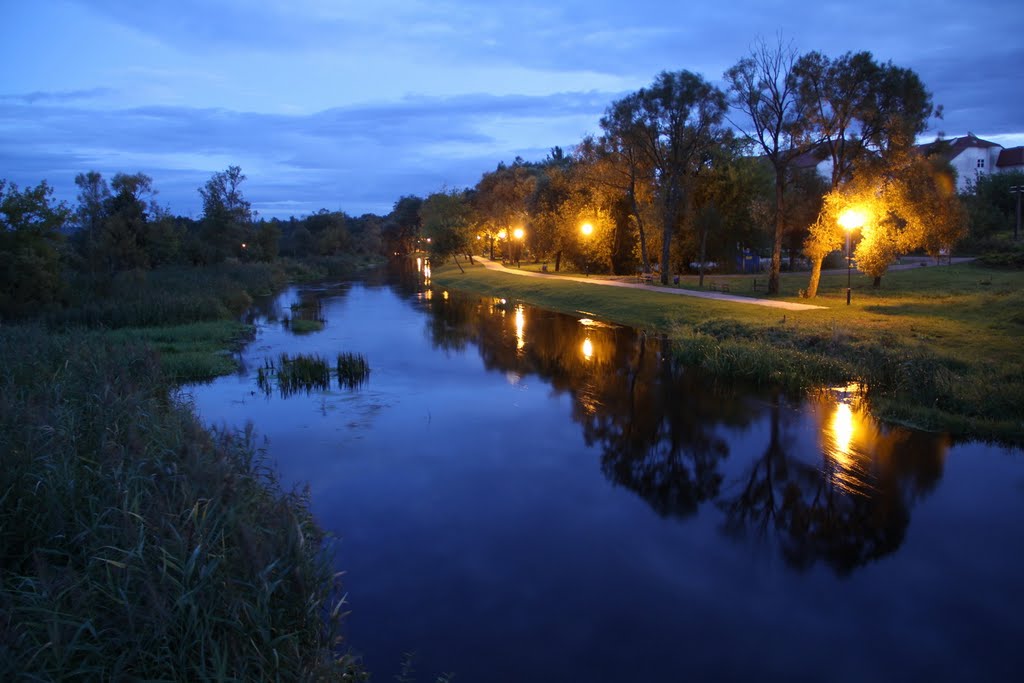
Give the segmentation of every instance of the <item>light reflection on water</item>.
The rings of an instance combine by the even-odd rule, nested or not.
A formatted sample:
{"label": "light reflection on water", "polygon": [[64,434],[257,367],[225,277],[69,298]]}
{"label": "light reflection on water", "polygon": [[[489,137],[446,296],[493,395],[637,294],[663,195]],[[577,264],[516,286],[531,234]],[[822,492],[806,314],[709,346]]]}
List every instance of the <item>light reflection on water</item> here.
{"label": "light reflection on water", "polygon": [[[461,680],[627,680],[730,679],[881,680],[964,675],[1000,680],[1019,659],[1013,627],[1024,596],[1014,568],[1024,562],[1017,524],[1024,512],[1022,457],[874,422],[849,386],[806,399],[768,390],[741,390],[674,364],[659,339],[621,327],[552,313],[496,298],[430,295],[421,278],[412,284],[347,286],[323,291],[324,332],[299,338],[266,317],[259,338],[244,354],[253,372],[194,389],[197,408],[210,421],[255,422],[286,482],[310,482],[315,515],[342,540],[338,568],[345,571],[352,610],[349,636],[381,681],[392,677],[404,651],[416,650],[422,679],[453,669]],[[371,368],[370,380],[357,395],[332,388],[318,396],[250,396],[259,359],[280,352],[365,353]],[[277,306],[286,311],[310,293],[291,289]]]}

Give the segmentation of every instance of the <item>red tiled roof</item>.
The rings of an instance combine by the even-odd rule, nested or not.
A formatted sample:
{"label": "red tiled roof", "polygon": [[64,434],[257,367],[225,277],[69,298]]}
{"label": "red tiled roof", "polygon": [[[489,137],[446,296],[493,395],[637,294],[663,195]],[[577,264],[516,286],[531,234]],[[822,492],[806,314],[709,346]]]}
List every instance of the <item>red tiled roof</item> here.
{"label": "red tiled roof", "polygon": [[965,136],[955,138],[948,140],[918,145],[918,149],[927,154],[933,149],[941,145],[945,145],[944,154],[948,160],[952,160],[968,148],[986,148],[1001,147],[1001,145],[979,138],[970,132]]}
{"label": "red tiled roof", "polygon": [[1024,166],[1024,146],[1013,147],[1015,148],[1003,149],[1000,153],[995,166],[1002,168],[1020,166]]}

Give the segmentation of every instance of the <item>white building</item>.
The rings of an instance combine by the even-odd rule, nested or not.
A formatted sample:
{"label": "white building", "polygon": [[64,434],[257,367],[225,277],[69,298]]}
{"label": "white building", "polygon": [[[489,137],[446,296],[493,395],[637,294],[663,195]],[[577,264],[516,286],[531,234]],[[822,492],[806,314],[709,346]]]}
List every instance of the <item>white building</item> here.
{"label": "white building", "polygon": [[982,139],[969,132],[966,136],[951,139],[937,143],[932,143],[918,146],[923,152],[934,146],[940,144],[947,146],[945,154],[957,174],[957,192],[966,192],[969,183],[975,181],[979,175],[990,173],[1024,170],[1024,146],[1007,149],[996,143]]}

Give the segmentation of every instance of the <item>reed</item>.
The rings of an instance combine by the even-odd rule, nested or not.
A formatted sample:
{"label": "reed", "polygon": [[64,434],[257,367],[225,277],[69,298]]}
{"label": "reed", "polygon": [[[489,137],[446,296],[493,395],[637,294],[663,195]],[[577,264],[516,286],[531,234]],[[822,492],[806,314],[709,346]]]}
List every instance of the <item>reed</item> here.
{"label": "reed", "polygon": [[369,365],[365,357],[361,354],[345,352],[338,355],[336,366],[336,375],[339,388],[346,389],[354,389],[359,387],[367,381],[370,373]]}
{"label": "reed", "polygon": [[0,327],[0,619],[0,680],[366,680],[351,656],[336,655],[338,628],[345,607],[333,569],[332,549],[310,515],[307,491],[285,491],[257,448],[252,427],[232,432],[205,429],[187,404],[169,390],[153,352],[143,346],[84,331],[57,336],[40,327]]}

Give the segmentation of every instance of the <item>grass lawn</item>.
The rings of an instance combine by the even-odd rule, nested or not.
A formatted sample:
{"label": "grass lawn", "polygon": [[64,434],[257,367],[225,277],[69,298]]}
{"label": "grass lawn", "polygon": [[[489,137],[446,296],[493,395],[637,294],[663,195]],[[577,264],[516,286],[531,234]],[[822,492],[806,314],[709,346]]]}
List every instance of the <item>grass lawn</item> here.
{"label": "grass lawn", "polygon": [[[845,380],[865,382],[876,409],[885,417],[927,428],[945,429],[962,436],[983,437],[1016,443],[1024,440],[1024,271],[995,269],[968,264],[938,267],[933,265],[887,273],[879,289],[872,289],[870,277],[854,274],[851,306],[845,303],[846,272],[823,274],[817,299],[798,299],[798,291],[807,286],[808,273],[782,274],[780,299],[819,305],[822,309],[799,312],[636,289],[604,287],[555,279],[529,278],[469,266],[464,275],[451,265],[433,269],[433,281],[437,285],[520,299],[543,307],[670,333],[680,346],[683,358],[728,374],[798,386]],[[705,283],[728,283],[731,294],[765,296],[753,291],[751,275],[709,276]],[[696,287],[696,278],[688,275],[679,286]]]}

